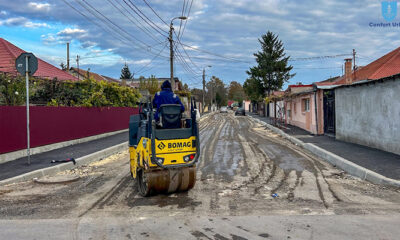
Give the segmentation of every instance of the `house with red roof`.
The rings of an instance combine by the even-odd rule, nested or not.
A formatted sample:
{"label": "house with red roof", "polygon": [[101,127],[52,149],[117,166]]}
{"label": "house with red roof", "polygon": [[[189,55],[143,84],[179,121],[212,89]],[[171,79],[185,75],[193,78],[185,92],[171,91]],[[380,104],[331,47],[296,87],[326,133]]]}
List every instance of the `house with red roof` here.
{"label": "house with red roof", "polygon": [[102,81],[120,83],[118,84],[122,83],[116,79],[98,74],[93,72],[91,72],[88,70],[79,69],[74,67],[72,67],[69,69],[69,73],[81,80],[91,78],[95,80],[96,81],[100,82]]}
{"label": "house with red roof", "polygon": [[395,153],[400,155],[400,47],[363,67],[352,67],[352,59],[345,59],[345,72],[343,76],[335,77],[308,85],[290,85],[284,94],[284,112],[283,116],[285,123],[302,128],[313,134],[322,134],[333,135],[337,139],[376,148]]}
{"label": "house with red roof", "polygon": [[[4,39],[0,37],[0,72],[1,72],[13,75],[19,75],[15,67],[15,61],[18,56],[22,53],[26,52]],[[59,80],[66,80],[77,81],[78,79],[70,74],[46,62],[39,58],[38,59],[38,68],[33,76],[38,78],[45,79],[52,79],[56,78]]]}
{"label": "house with red roof", "polygon": [[[337,89],[346,86],[354,86],[365,83],[375,83],[380,80],[395,75],[400,74],[400,47],[363,67],[352,67],[352,59],[345,59],[345,74],[339,77],[335,77],[324,81],[313,83],[314,87],[318,95],[322,96],[318,103],[320,107],[318,109],[318,115],[320,122],[320,129],[322,129],[321,133],[336,135],[337,119],[337,111],[336,102],[338,98],[336,95]],[[378,85],[369,85],[372,87]],[[338,100],[344,99],[342,98]]]}
{"label": "house with red roof", "polygon": [[317,101],[321,98],[320,93],[317,92],[312,84],[308,85],[299,84],[295,85],[289,85],[287,89],[284,94],[284,109],[282,118],[284,118],[286,124],[288,124],[299,127],[311,133],[316,134],[322,134],[320,127],[317,108],[318,103]]}

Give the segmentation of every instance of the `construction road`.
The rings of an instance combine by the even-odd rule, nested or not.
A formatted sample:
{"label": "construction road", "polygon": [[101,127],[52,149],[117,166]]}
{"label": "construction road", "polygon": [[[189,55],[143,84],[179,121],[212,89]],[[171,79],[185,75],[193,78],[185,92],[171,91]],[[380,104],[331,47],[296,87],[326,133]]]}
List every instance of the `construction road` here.
{"label": "construction road", "polygon": [[144,198],[138,195],[136,182],[130,178],[128,150],[96,163],[58,174],[59,177],[80,176],[79,180],[63,184],[41,184],[30,182],[0,187],[0,239],[236,239],[397,239],[400,234],[400,189],[375,185],[352,177],[266,129],[246,116],[235,117],[231,111],[227,114],[214,113],[203,117],[200,124],[201,146],[201,157],[198,166],[196,186],[190,192],[167,195],[160,195]]}

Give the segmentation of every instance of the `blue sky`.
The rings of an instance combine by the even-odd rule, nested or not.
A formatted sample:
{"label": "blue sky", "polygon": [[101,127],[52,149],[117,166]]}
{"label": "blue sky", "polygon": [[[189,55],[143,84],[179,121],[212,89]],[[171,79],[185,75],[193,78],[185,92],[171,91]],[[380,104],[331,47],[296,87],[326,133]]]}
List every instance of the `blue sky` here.
{"label": "blue sky", "polygon": [[[371,28],[368,23],[386,23],[381,12],[381,1],[377,0],[352,1],[328,0],[323,1],[255,0],[194,0],[190,8],[191,0],[66,0],[36,1],[14,0],[0,2],[0,36],[20,47],[57,66],[62,62],[66,63],[66,42],[70,42],[71,65],[76,66],[75,58],[78,53],[81,57],[80,67],[105,75],[118,78],[122,67],[126,62],[136,77],[140,75],[148,76],[152,74],[158,77],[169,77],[169,70],[167,38],[168,25],[172,18],[182,15],[182,7],[184,3],[187,7],[184,15],[188,15],[190,7],[189,17],[180,40],[183,45],[177,44],[180,55],[175,62],[175,75],[192,87],[201,87],[201,71],[204,66],[212,65],[207,70],[207,76],[216,75],[228,84],[232,81],[244,82],[247,77],[245,71],[254,65],[253,53],[259,50],[258,38],[269,30],[279,35],[284,44],[286,51],[293,59],[346,54],[351,54],[353,47],[357,52],[357,65],[364,65],[400,46],[400,28]],[[322,58],[292,61],[294,77],[290,80],[290,84],[301,82],[305,84],[323,80],[333,76],[341,75],[344,56],[333,58]],[[174,20],[175,32],[179,33],[180,21]],[[160,18],[147,6],[146,1],[160,17]],[[65,2],[77,9],[80,13],[68,6]],[[396,16],[395,22],[400,22],[400,16]],[[95,18],[90,12],[91,11],[100,18]],[[140,17],[135,12],[145,14]],[[107,22],[103,15],[113,23]],[[87,16],[89,20],[80,14]]]}

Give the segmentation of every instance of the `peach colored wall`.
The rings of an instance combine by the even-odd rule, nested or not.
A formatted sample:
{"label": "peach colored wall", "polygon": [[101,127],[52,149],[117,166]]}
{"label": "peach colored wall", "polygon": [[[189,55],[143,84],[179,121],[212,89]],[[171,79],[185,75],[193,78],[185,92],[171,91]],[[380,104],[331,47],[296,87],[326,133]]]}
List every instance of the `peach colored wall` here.
{"label": "peach colored wall", "polygon": [[[301,128],[314,134],[317,134],[316,125],[315,105],[314,98],[314,93],[309,93],[311,94],[306,94],[295,97],[290,100],[292,101],[286,101],[286,104],[288,111],[290,108],[291,112],[291,117],[287,119],[287,123]],[[307,98],[310,99],[310,107],[309,111],[303,111],[303,107],[302,100]]]}
{"label": "peach colored wall", "polygon": [[250,111],[250,103],[252,102],[248,101],[243,101],[243,106],[245,110],[246,111]]}

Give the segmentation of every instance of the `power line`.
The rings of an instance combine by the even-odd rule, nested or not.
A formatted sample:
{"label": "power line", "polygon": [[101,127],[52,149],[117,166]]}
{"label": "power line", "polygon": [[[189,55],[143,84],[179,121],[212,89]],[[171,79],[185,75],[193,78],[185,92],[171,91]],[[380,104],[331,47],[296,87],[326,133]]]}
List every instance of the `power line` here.
{"label": "power line", "polygon": [[[184,16],[185,7],[186,1],[187,0],[184,0],[183,3],[181,16]],[[181,30],[182,24],[182,18],[180,21],[179,32],[177,38],[179,38]]]}
{"label": "power line", "polygon": [[176,48],[176,52],[178,57],[180,57],[180,58],[183,62],[193,73],[197,74],[195,70],[193,70],[182,55],[182,54],[178,48]]}
{"label": "power line", "polygon": [[182,45],[188,48],[192,49],[196,51],[207,53],[207,54],[215,56],[229,60],[239,62],[247,63],[251,63],[252,62],[245,61],[238,59],[233,58],[224,56],[219,54],[214,53],[204,50],[182,43]]}
{"label": "power line", "polygon": [[123,29],[117,25],[107,17],[103,14],[100,12],[89,3],[85,0],[81,0],[85,3],[91,8],[95,11],[110,23],[113,25],[118,29],[131,37],[137,41],[141,43],[145,46],[149,48],[151,48],[151,46],[145,43],[139,39],[137,38],[133,35],[127,32]]}
{"label": "power line", "polygon": [[[167,33],[166,31],[162,29],[146,16],[131,0],[128,0],[130,4],[127,3],[126,0],[123,0],[126,5],[133,11],[145,22],[152,28],[160,34],[165,37],[168,37],[164,34]],[[134,9],[130,6],[132,5],[135,9]],[[142,16],[142,15],[145,17],[144,19]],[[161,32],[162,31],[164,32]]]}
{"label": "power line", "polygon": [[156,58],[160,56],[163,51],[164,51],[167,46],[167,44],[165,44],[161,51],[155,56],[153,57],[149,63],[145,65],[136,72],[136,74],[140,73],[143,69],[150,65]]}
{"label": "power line", "polygon": [[185,30],[187,22],[188,22],[192,6],[193,2],[193,0],[191,0],[191,2],[187,16],[187,20],[185,21],[184,26],[182,32],[180,36],[181,39],[182,37],[182,36]]}
{"label": "power line", "polygon": [[[128,38],[128,36],[123,35],[120,31],[119,32],[117,28],[122,29],[114,23],[113,25],[97,15],[98,13],[100,16],[104,14],[101,14],[98,10],[97,12],[89,8],[78,0],[75,0],[78,4],[91,14],[97,19],[101,21],[104,25],[110,29],[110,30],[107,29],[102,26],[98,23],[94,21],[79,10],[78,9],[74,7],[65,0],[63,0],[67,5],[83,16],[91,22],[100,27],[103,31],[107,32],[111,35],[127,45],[128,46],[132,47],[140,51],[154,55],[155,54],[150,51],[151,50],[152,46],[145,44],[145,48],[146,46],[149,50],[145,50],[139,47],[132,45],[131,39],[132,40],[137,39],[135,38]],[[130,34],[127,35],[131,36]]]}
{"label": "power line", "polygon": [[170,26],[158,15],[160,14],[156,14],[158,13],[148,4],[146,0],[143,0],[145,3],[152,11],[162,22],[166,24],[167,28],[168,27]]}
{"label": "power line", "polygon": [[298,68],[296,67],[292,67],[295,69],[340,69],[343,67],[339,66],[337,67],[303,67]]}
{"label": "power line", "polygon": [[[157,42],[161,42],[160,40],[155,37],[144,25],[143,28],[139,24],[134,21],[128,16],[119,8],[110,0],[107,0],[110,4],[122,14],[131,22],[137,27],[150,37]],[[140,22],[134,16],[121,5],[121,3],[116,0],[114,1],[119,4],[122,8],[123,9],[134,19],[138,22]]]}
{"label": "power line", "polygon": [[[135,72],[135,74],[142,74],[151,70],[155,68],[156,67],[158,66],[154,65],[150,67],[149,68],[144,70],[140,72]],[[163,61],[167,62],[170,60],[165,60]]]}
{"label": "power line", "polygon": [[[122,42],[124,42],[126,41],[119,37],[118,37],[110,32],[110,31],[104,28],[98,23],[93,20],[83,13],[76,8],[74,7],[65,0],[62,1],[69,6],[71,8],[81,15],[89,21],[96,25],[101,29],[104,31],[108,32],[109,33],[115,37]],[[80,4],[79,1],[78,3]]]}
{"label": "power line", "polygon": [[296,58],[292,58],[288,60],[290,61],[303,61],[319,59],[327,59],[340,57],[349,56],[353,54],[338,54],[336,55],[319,56],[314,57],[310,57]]}
{"label": "power line", "polygon": [[[183,50],[185,54],[189,59],[189,60],[200,72],[201,70],[193,61],[189,55],[186,50],[183,46],[183,45],[180,40],[175,31],[174,32],[174,33],[177,38],[178,43],[181,45]],[[176,45],[176,50],[180,50],[178,48],[178,45]]]}

